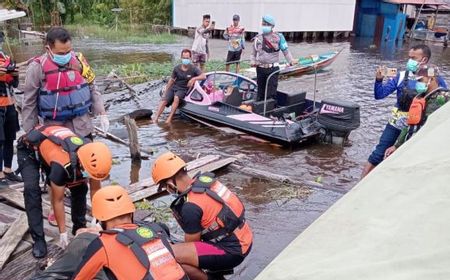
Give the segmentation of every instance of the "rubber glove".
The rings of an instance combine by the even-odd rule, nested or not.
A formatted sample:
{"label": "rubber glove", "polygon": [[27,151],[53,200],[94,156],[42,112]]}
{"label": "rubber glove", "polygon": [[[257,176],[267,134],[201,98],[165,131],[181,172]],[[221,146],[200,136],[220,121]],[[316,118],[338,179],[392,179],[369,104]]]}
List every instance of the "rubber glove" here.
{"label": "rubber glove", "polygon": [[60,233],[59,246],[63,249],[65,249],[68,245],[69,241],[68,243],[68,236],[67,232],[63,232],[65,233]]}
{"label": "rubber glove", "polygon": [[110,123],[107,115],[105,114],[101,115],[100,114],[100,118],[101,128],[105,134],[106,133],[109,131]]}

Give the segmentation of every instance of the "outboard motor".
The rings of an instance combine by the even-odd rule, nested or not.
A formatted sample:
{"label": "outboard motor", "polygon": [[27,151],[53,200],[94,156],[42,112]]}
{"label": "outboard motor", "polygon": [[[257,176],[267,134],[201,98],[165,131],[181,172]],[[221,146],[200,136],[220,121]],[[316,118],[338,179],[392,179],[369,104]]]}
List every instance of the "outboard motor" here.
{"label": "outboard motor", "polygon": [[359,127],[360,125],[360,106],[352,102],[329,100],[322,100],[321,107],[318,116],[318,121],[323,129],[321,130],[324,141],[328,143],[339,144],[343,144],[348,137],[351,131]]}

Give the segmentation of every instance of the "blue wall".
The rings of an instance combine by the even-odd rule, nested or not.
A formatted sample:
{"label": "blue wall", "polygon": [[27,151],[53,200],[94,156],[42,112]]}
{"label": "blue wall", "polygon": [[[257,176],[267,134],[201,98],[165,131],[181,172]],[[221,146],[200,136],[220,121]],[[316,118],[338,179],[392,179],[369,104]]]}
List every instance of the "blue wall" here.
{"label": "blue wall", "polygon": [[398,40],[402,40],[405,32],[406,24],[406,15],[400,12],[399,5],[382,2],[381,0],[361,0],[359,3],[359,7],[357,13],[357,25],[355,28],[356,35],[360,37],[374,37],[377,33],[377,20],[383,21],[382,30],[378,30],[382,34],[381,39],[385,41]]}

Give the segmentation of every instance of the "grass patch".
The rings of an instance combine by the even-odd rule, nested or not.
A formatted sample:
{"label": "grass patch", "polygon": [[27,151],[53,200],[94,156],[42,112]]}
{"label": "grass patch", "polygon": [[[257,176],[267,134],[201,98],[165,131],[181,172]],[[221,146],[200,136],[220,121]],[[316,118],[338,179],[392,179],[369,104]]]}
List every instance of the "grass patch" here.
{"label": "grass patch", "polygon": [[[109,64],[94,65],[95,72],[99,76],[106,76],[113,71],[121,77],[125,79],[128,83],[132,84],[136,84],[158,79],[170,76],[175,65],[171,62],[167,62],[161,63],[153,62],[151,63],[144,63],[122,64],[115,65]],[[221,71],[225,70],[225,63],[222,61],[218,61],[216,60],[207,62],[206,71]],[[249,63],[241,63],[241,69],[249,67]]]}
{"label": "grass patch", "polygon": [[120,27],[117,31],[113,28],[94,24],[80,25],[82,24],[77,24],[73,25],[64,25],[74,36],[83,38],[88,37],[101,38],[113,42],[126,42],[138,44],[148,43],[149,44],[169,44],[176,43],[179,39],[178,35],[166,33],[154,33],[144,28],[137,28],[133,26],[129,26],[125,25]]}

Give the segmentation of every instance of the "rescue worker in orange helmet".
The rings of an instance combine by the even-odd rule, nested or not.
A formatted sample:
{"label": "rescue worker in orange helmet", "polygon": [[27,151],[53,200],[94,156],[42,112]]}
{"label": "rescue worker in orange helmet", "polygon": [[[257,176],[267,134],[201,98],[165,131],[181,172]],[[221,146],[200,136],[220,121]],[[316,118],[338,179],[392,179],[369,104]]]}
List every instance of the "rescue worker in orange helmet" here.
{"label": "rescue worker in orange helmet", "polygon": [[[47,251],[43,228],[41,199],[39,183],[39,169],[41,165],[46,174],[52,192],[51,201],[60,235],[59,245],[64,249],[68,243],[68,235],[65,224],[64,197],[65,187],[68,187],[71,193],[71,216],[73,224],[72,231],[73,236],[78,229],[86,227],[86,198],[89,180],[91,198],[101,187],[101,183],[109,174],[112,164],[112,153],[104,143],[98,142],[89,143],[66,127],[60,126],[37,126],[18,141],[18,157],[28,162],[19,161],[19,169],[22,174],[28,173],[25,182],[39,190],[39,196],[31,198],[25,195],[25,206],[31,235],[35,243],[33,247],[33,254],[36,258],[45,256]],[[33,181],[27,181],[33,174]]]}
{"label": "rescue worker in orange helmet", "polygon": [[175,217],[185,233],[185,242],[172,245],[177,260],[183,267],[191,279],[208,279],[208,274],[201,270],[214,271],[220,271],[232,269],[241,263],[250,252],[253,240],[253,235],[249,225],[245,218],[244,207],[239,198],[224,185],[214,178],[212,173],[199,174],[193,179],[187,174],[185,162],[179,157],[171,152],[167,152],[158,157],[153,166],[152,175],[154,182],[160,185],[160,189],[165,189],[170,193],[179,195],[170,205]]}
{"label": "rescue worker in orange helmet", "polygon": [[108,279],[127,280],[153,279],[158,280],[173,280],[188,279],[182,268],[175,260],[165,229],[155,223],[139,225],[133,223],[134,204],[124,188],[116,185],[102,188],[94,196],[92,202],[92,215],[101,222],[103,230],[98,237],[91,242],[83,256],[83,260],[74,274],[73,279],[80,280],[93,279],[101,269],[105,270]]}

